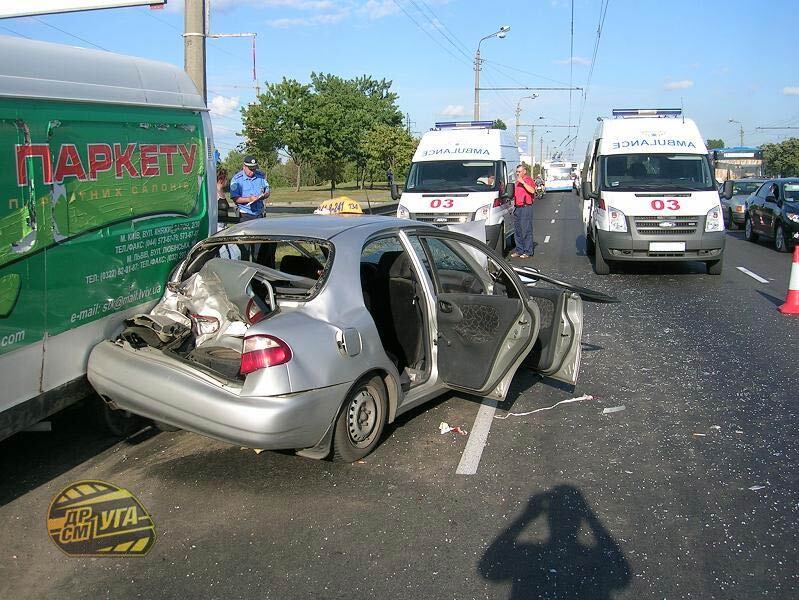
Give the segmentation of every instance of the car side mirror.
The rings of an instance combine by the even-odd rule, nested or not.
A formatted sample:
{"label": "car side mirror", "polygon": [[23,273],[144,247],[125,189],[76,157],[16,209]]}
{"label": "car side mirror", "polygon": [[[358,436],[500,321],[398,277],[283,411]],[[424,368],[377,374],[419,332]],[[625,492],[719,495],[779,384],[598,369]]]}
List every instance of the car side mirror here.
{"label": "car side mirror", "polygon": [[501,197],[510,200],[514,199],[515,184],[509,182],[505,187],[501,195]]}
{"label": "car side mirror", "polygon": [[581,196],[585,199],[592,198],[596,197],[592,190],[591,183],[586,181],[582,183],[581,190]]}
{"label": "car side mirror", "polygon": [[390,184],[390,192],[392,200],[396,201],[400,199],[401,195],[398,189],[398,188],[397,184],[392,181]]}
{"label": "car side mirror", "polygon": [[734,184],[732,180],[728,180],[724,182],[721,196],[726,199],[730,199],[733,195],[734,188]]}

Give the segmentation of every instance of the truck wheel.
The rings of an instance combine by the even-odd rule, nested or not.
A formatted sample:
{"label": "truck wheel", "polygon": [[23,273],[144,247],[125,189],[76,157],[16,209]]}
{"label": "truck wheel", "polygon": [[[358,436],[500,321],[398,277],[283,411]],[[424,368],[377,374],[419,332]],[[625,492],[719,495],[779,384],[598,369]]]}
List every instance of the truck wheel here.
{"label": "truck wheel", "polygon": [[610,266],[606,260],[604,259],[600,248],[598,242],[594,239],[594,270],[597,275],[608,275],[610,272]]}
{"label": "truck wheel", "polygon": [[133,433],[142,427],[143,421],[139,416],[123,410],[118,410],[110,408],[100,397],[96,395],[89,399],[89,409],[92,420],[97,428],[116,437],[126,437]]}
{"label": "truck wheel", "polygon": [[721,275],[723,267],[723,258],[715,261],[710,261],[706,263],[707,269],[708,274],[713,275]]}

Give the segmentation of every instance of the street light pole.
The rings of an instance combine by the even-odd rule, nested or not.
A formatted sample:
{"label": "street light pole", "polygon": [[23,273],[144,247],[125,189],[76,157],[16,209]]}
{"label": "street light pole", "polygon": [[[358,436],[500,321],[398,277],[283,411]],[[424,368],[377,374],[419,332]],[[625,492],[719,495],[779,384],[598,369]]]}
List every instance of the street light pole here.
{"label": "street light pole", "polygon": [[480,117],[480,99],[479,95],[480,89],[480,73],[481,67],[480,48],[480,44],[485,40],[493,37],[497,37],[503,39],[510,30],[511,26],[501,26],[499,30],[491,34],[480,39],[478,43],[475,58],[474,107],[474,120],[477,121]]}
{"label": "street light pole", "polygon": [[519,137],[520,119],[521,110],[520,105],[522,100],[527,99],[534,99],[538,97],[537,93],[531,95],[522,97],[518,100],[515,115],[516,118],[515,123],[516,123],[515,130],[515,138],[518,146]]}
{"label": "street light pole", "polygon": [[733,119],[729,119],[729,122],[739,124],[740,146],[743,147],[744,143],[744,131],[741,122]]}

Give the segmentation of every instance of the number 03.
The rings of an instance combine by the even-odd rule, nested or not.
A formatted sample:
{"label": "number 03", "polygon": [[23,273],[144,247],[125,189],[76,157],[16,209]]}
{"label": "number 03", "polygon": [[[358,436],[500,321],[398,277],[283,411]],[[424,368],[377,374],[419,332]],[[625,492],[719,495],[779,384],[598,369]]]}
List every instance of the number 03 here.
{"label": "number 03", "polygon": [[666,209],[675,211],[680,209],[680,205],[678,200],[674,199],[665,200],[656,199],[658,200],[652,200],[650,204],[653,210],[660,211]]}

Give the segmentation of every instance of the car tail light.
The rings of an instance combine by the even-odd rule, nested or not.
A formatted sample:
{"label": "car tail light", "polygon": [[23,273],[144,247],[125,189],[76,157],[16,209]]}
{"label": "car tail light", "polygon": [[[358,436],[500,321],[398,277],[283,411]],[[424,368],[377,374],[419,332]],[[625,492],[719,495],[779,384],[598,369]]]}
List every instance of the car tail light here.
{"label": "car tail light", "polygon": [[191,314],[191,318],[195,335],[199,336],[216,333],[219,329],[219,321],[216,317],[197,314]]}
{"label": "car tail light", "polygon": [[292,359],[292,353],[288,345],[282,340],[273,336],[265,335],[254,335],[245,337],[243,347],[240,372],[244,375],[263,368],[280,365],[286,363]]}

